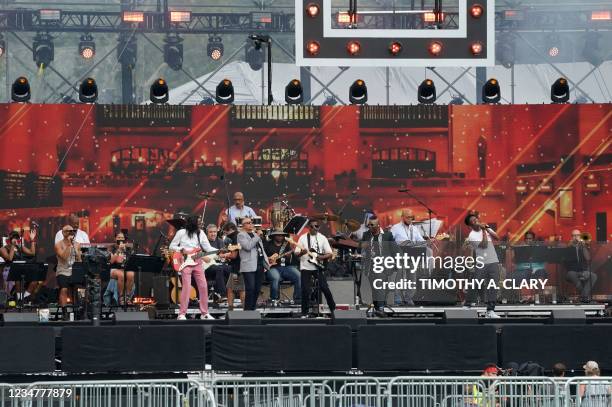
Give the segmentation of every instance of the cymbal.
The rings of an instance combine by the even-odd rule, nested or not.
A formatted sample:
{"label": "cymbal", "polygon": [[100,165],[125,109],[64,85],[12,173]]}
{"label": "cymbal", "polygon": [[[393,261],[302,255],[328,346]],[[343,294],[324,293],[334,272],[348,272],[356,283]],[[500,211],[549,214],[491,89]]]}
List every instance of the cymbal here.
{"label": "cymbal", "polygon": [[349,231],[354,232],[358,230],[361,226],[361,223],[358,221],[354,219],[349,219],[344,222],[344,223]]}
{"label": "cymbal", "polygon": [[203,199],[211,201],[220,201],[220,199],[216,197],[212,194],[208,193],[198,193],[197,196],[201,199]]}
{"label": "cymbal", "polygon": [[314,213],[312,217],[316,219],[321,220],[335,221],[339,220],[339,216],[337,215],[326,213]]}
{"label": "cymbal", "polygon": [[185,219],[180,219],[174,218],[176,219],[169,219],[165,221],[176,229],[180,229],[184,227],[186,222]]}

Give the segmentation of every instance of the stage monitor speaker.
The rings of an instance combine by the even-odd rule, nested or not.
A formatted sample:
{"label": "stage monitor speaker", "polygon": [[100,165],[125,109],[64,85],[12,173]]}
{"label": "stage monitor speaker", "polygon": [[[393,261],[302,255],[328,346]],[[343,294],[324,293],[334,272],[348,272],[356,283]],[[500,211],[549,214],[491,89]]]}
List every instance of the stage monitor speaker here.
{"label": "stage monitor speaker", "polygon": [[476,310],[472,309],[448,309],[444,311],[444,320],[446,324],[478,324],[478,315]]}
{"label": "stage monitor speaker", "polygon": [[37,313],[29,312],[8,312],[3,314],[4,325],[23,325],[35,323],[39,323],[40,319]]}
{"label": "stage monitor speaker", "polygon": [[357,330],[360,325],[367,325],[366,316],[366,310],[336,310],[334,313],[334,318],[333,325],[346,325],[350,326],[352,330]]}
{"label": "stage monitor speaker", "polygon": [[168,306],[170,303],[170,292],[169,281],[168,276],[164,274],[158,275],[153,275],[153,297],[155,298],[157,306]]}
{"label": "stage monitor speaker", "polygon": [[583,309],[557,309],[552,311],[551,316],[551,320],[553,324],[570,324],[574,325],[581,324],[586,324],[586,317],[585,313]]}
{"label": "stage monitor speaker", "polygon": [[114,320],[116,324],[120,324],[125,323],[130,324],[134,322],[139,322],[143,324],[148,324],[150,319],[149,313],[144,311],[128,311],[118,310],[114,312],[115,317]]}
{"label": "stage monitor speaker", "polygon": [[261,325],[261,315],[259,311],[228,311],[226,317],[228,325]]}
{"label": "stage monitor speaker", "polygon": [[[355,300],[354,295],[354,284],[352,279],[346,279],[328,279],[328,285],[330,289],[333,294],[336,304],[354,304]],[[324,303],[326,303],[325,297],[323,296]],[[362,284],[362,294],[363,292],[363,282]]]}

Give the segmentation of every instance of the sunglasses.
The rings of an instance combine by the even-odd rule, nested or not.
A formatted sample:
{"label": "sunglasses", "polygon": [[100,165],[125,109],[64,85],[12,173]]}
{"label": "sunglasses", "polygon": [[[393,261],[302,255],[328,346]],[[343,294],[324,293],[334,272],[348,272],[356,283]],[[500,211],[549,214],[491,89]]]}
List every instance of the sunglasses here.
{"label": "sunglasses", "polygon": [[253,222],[248,221],[246,222],[242,222],[242,225],[246,225],[253,224]]}
{"label": "sunglasses", "polygon": [[321,227],[317,224],[312,224],[311,227],[316,228],[318,228]]}

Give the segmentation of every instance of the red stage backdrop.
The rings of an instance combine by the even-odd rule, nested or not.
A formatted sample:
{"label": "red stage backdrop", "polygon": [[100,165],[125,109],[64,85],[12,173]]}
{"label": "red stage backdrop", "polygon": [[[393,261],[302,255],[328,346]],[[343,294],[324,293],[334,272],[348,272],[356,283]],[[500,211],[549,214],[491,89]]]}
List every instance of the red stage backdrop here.
{"label": "red stage backdrop", "polygon": [[[41,225],[41,242],[46,255],[51,255],[51,242],[65,215],[73,211],[83,214],[82,226],[95,241],[112,241],[113,232],[125,228],[144,250],[153,248],[160,230],[167,232],[165,220],[178,211],[201,212],[204,204],[198,193],[212,193],[206,209],[206,223],[215,223],[226,201],[226,192],[244,191],[247,203],[261,213],[265,225],[275,197],[284,196],[298,212],[306,214],[325,211],[336,214],[346,203],[342,216],[362,221],[364,209],[376,211],[384,227],[398,221],[401,209],[411,207],[421,219],[427,214],[415,200],[397,189],[406,188],[430,205],[444,223],[443,229],[458,239],[466,232],[462,222],[467,209],[479,209],[483,219],[511,240],[531,229],[542,239],[568,238],[572,227],[589,233],[594,240],[609,241],[612,231],[610,182],[612,178],[612,106],[608,104],[577,105],[447,106],[347,106],[343,107],[287,106],[156,106],[0,104],[0,186],[0,230],[4,234],[13,229],[29,229],[32,219]],[[610,259],[598,259],[599,271],[610,266]]]}

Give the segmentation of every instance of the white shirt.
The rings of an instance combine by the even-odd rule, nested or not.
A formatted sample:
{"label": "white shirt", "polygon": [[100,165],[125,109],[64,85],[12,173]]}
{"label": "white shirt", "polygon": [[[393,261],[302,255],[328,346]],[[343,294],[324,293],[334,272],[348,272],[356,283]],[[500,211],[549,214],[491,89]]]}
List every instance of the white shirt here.
{"label": "white shirt", "polygon": [[477,231],[472,230],[469,234],[468,239],[467,239],[472,247],[475,251],[475,257],[483,257],[483,263],[486,264],[498,263],[499,262],[497,254],[495,250],[493,239],[487,231],[488,243],[485,249],[478,247],[483,238],[483,230]]}
{"label": "white shirt", "polygon": [[[242,217],[240,218],[248,217],[252,218],[257,216],[254,210],[248,206],[244,205],[242,209],[238,209],[234,204],[229,209],[229,221],[239,226],[240,226],[235,218]],[[227,213],[227,210],[224,211]]]}
{"label": "white shirt", "polygon": [[403,221],[394,225],[393,225],[390,231],[392,234],[395,241],[399,243],[406,241],[417,242],[421,242],[425,241],[420,231],[420,228],[413,224],[408,226]]}
{"label": "white shirt", "polygon": [[169,246],[169,250],[178,251],[182,249],[200,249],[206,252],[217,250],[211,246],[205,233],[201,230],[199,230],[199,241],[198,240],[198,236],[196,233],[190,238],[187,233],[186,229],[179,229],[176,233],[172,241]]}
{"label": "white shirt", "polygon": [[[310,235],[310,233],[303,234],[298,241],[298,245],[307,250],[309,250],[308,239],[310,236],[310,248],[314,249],[317,253],[322,254],[331,254],[332,250],[328,240],[323,234],[317,232],[317,235],[315,236]],[[304,255],[300,257],[300,268],[308,270],[317,270],[317,267],[309,262],[308,259],[309,259],[308,255]],[[296,248],[296,252],[300,252],[300,249]]]}
{"label": "white shirt", "polygon": [[[75,236],[74,241],[80,244],[90,244],[90,241],[88,235],[84,230],[78,229]],[[64,239],[63,235],[62,230],[61,230],[56,233],[55,238],[55,244]]]}

